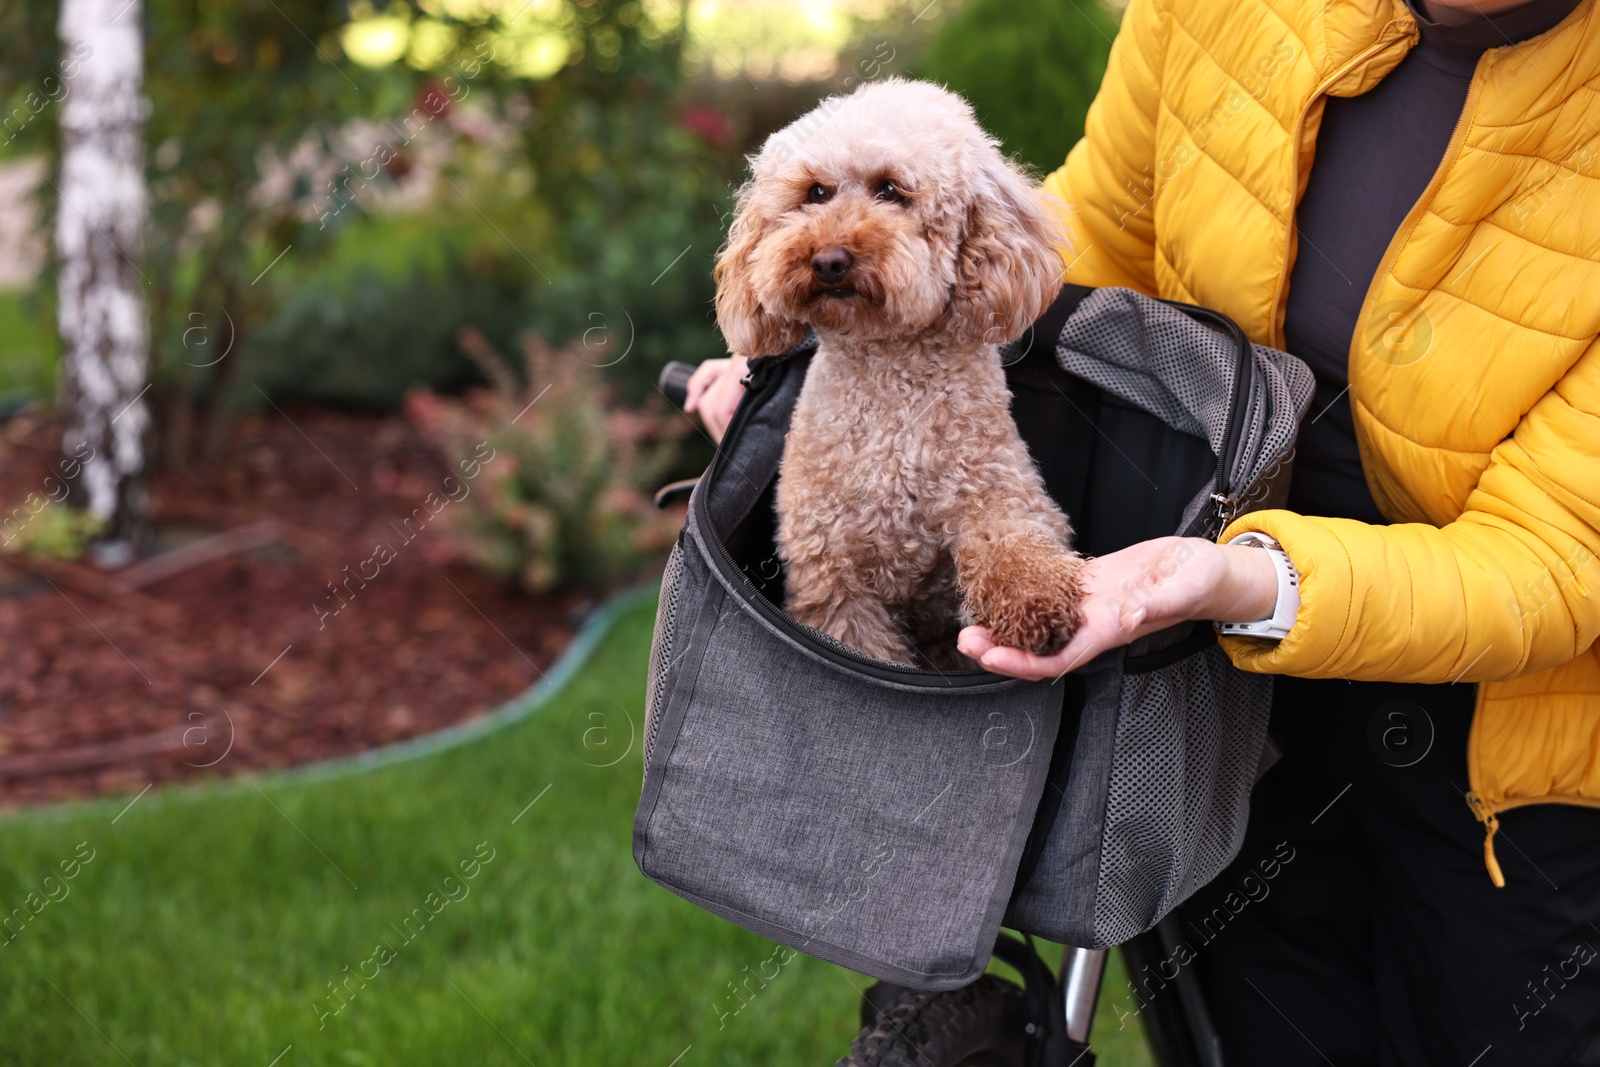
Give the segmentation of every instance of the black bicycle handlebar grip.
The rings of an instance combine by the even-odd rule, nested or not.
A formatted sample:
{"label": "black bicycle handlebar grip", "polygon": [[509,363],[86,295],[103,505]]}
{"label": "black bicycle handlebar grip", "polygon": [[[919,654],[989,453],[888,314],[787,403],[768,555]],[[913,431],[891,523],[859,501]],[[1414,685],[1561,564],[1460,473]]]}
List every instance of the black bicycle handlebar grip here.
{"label": "black bicycle handlebar grip", "polygon": [[672,404],[681,408],[686,404],[689,380],[697,368],[692,364],[681,361],[671,361],[662,368],[658,380],[658,388]]}

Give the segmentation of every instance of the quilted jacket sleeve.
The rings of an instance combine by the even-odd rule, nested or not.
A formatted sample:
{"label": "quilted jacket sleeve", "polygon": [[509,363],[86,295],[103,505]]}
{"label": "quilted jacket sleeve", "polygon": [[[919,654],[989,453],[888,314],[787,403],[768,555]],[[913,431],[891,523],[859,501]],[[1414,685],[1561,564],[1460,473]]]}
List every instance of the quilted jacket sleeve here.
{"label": "quilted jacket sleeve", "polygon": [[1565,663],[1584,653],[1600,633],[1600,397],[1600,342],[1595,342],[1497,447],[1459,517],[1441,528],[1419,522],[1378,527],[1343,519],[1305,517],[1275,509],[1237,518],[1222,534],[1223,541],[1247,530],[1260,530],[1279,540],[1302,573],[1302,604],[1294,626],[1281,642],[1239,637],[1222,638],[1222,645],[1237,666],[1254,672],[1427,683],[1507,679]]}
{"label": "quilted jacket sleeve", "polygon": [[1070,242],[1066,280],[1086,285],[1126,287],[1155,294],[1153,188],[1161,75],[1169,22],[1160,0],[1130,0],[1111,50],[1103,83],[1087,114],[1085,136],[1071,150],[1063,166],[1045,178],[1044,189],[1065,206]]}

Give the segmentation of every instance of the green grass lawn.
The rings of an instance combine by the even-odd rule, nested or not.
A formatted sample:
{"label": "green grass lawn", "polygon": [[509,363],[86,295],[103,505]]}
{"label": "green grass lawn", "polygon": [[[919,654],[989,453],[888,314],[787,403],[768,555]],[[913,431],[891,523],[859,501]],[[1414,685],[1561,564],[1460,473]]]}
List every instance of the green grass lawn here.
{"label": "green grass lawn", "polygon": [[[638,725],[654,601],[629,606],[567,683],[526,718],[453,747],[352,772],[272,777],[166,791],[35,813],[0,822],[0,978],[0,1064],[177,1064],[419,1064],[595,1065],[832,1064],[853,1037],[860,976],[802,955],[746,1003],[731,998],[728,984],[772,955],[773,944],[708,915],[645,881],[630,858],[631,820],[639,786]],[[1133,1029],[1119,1030],[1109,1000],[1102,999],[1097,1049],[1102,1067],[1150,1063]],[[594,713],[608,714],[615,732],[601,739]],[[1122,985],[1120,970],[1108,979],[1108,998]]]}

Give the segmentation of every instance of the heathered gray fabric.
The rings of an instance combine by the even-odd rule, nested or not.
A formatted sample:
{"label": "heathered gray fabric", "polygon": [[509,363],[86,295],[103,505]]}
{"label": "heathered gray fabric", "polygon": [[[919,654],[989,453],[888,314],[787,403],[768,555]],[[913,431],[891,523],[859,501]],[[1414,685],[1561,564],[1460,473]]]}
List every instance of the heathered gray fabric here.
{"label": "heathered gray fabric", "polygon": [[[1187,623],[1105,654],[1079,670],[1085,694],[1061,807],[1027,884],[1013,885],[1044,787],[1066,685],[889,669],[858,658],[826,636],[783,619],[736,567],[719,563],[719,532],[735,529],[774,479],[805,365],[784,363],[715,471],[695,489],[688,525],[665,574],[647,692],[645,781],[634,829],[634,857],[645,875],[704,908],[776,941],[880,978],[929,989],[963,986],[984,971],[1000,922],[1088,948],[1116,944],[1147,929],[1227,864],[1239,847],[1264,736],[1272,679],[1236,671],[1204,630]],[[1068,321],[1056,353],[1064,368],[1222,449],[1239,359],[1231,341],[1163,304],[1123,289],[1091,293]],[[1241,511],[1280,501],[1296,425],[1311,401],[1311,375],[1292,357],[1255,346],[1250,350],[1239,461]],[[1212,525],[1206,487],[1189,507],[1182,529],[1197,533]],[[719,530],[701,528],[702,505]]]}
{"label": "heathered gray fabric", "polygon": [[702,590],[697,603],[683,603],[690,639],[673,674],[647,773],[635,836],[635,856],[644,874],[733,922],[840,965],[928,988],[955,988],[982,974],[1040,793],[1059,717],[1060,687],[1023,683],[978,696],[865,684],[845,670],[827,667],[770,636],[708,572],[697,552],[689,551],[680,579]]}
{"label": "heathered gray fabric", "polygon": [[1083,671],[1089,688],[1066,798],[1036,870],[1012,900],[1006,924],[1079,947],[1102,948],[1120,944],[1147,929],[1227,866],[1242,841],[1248,817],[1248,796],[1261,757],[1272,693],[1271,678],[1234,670],[1219,646],[1214,644],[1170,666],[1147,672],[1125,673],[1122,649],[1101,656]]}
{"label": "heathered gray fabric", "polygon": [[[1057,345],[1058,362],[1066,370],[1158,416],[1175,429],[1206,439],[1218,455],[1228,428],[1237,360],[1233,340],[1195,322],[1180,310],[1127,289],[1107,288],[1090,293],[1064,326]],[[1287,497],[1287,457],[1316,384],[1304,362],[1263,346],[1251,345],[1250,357],[1254,365],[1242,429],[1248,446],[1240,450],[1230,482],[1235,485],[1252,487],[1252,497],[1241,511],[1277,506]],[[1213,484],[1197,496],[1185,518],[1185,528],[1202,509]]]}

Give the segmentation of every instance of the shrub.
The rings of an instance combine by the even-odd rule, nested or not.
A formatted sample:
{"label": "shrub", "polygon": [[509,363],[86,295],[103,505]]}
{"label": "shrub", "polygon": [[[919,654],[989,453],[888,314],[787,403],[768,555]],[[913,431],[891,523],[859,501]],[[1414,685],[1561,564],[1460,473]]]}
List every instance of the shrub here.
{"label": "shrub", "polygon": [[[477,323],[500,344],[511,341],[527,321],[527,280],[505,256],[492,263],[452,255],[443,265],[420,264],[400,276],[363,267],[345,275],[330,271],[294,291],[250,343],[246,352],[251,380],[272,396],[367,410],[399,409],[409,391],[419,388],[455,393],[484,379],[461,353],[454,336],[467,323]],[[262,403],[247,383],[237,391],[242,404]]]}
{"label": "shrub", "polygon": [[630,577],[672,542],[679,524],[675,517],[655,510],[647,494],[669,470],[687,423],[654,405],[632,409],[614,406],[616,386],[603,381],[579,344],[555,351],[534,334],[525,339],[525,380],[519,378],[476,328],[461,331],[460,345],[493,384],[491,389],[474,389],[461,399],[447,399],[426,391],[413,392],[407,402],[407,414],[449,464],[492,448],[461,508],[453,508],[446,538],[458,557],[513,580],[530,591],[575,588],[602,591]]}
{"label": "shrub", "polygon": [[[459,210],[364,218],[345,226],[329,256],[302,273],[286,262],[271,276],[287,293],[274,315],[242,343],[247,367],[232,398],[242,406],[264,406],[256,385],[279,402],[286,398],[367,410],[396,410],[412,388],[453,394],[485,380],[455,341],[465,325],[476,326],[498,350],[510,350],[523,332],[580,339],[589,359],[632,400],[651,395],[657,371],[668,359],[699,360],[726,353],[711,316],[711,261],[722,234],[716,219],[696,220],[679,205],[689,194],[674,192],[672,201],[642,204],[583,238],[595,248],[574,266],[559,255],[544,207],[532,199],[497,196],[484,184],[459,179],[465,192],[495,218],[493,226]],[[591,225],[571,220],[573,230]]]}
{"label": "shrub", "polygon": [[984,125],[1002,140],[1007,151],[1040,171],[1054,171],[1083,133],[1085,115],[1104,74],[1118,19],[1098,2],[1062,3],[1057,0],[973,0],[954,14],[939,32],[923,62],[918,65],[918,75],[941,82],[970,99]]}

